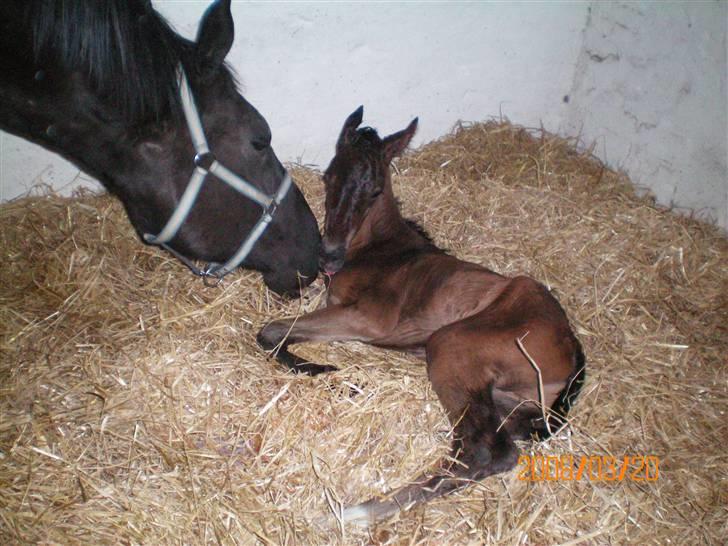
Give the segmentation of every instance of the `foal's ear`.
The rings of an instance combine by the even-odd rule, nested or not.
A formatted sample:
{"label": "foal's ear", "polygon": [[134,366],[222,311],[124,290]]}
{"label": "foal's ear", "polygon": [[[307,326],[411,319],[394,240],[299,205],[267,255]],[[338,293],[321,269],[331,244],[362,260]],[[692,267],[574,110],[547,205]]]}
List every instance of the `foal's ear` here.
{"label": "foal's ear", "polygon": [[209,74],[220,67],[232,46],[234,38],[234,25],[231,10],[231,0],[216,0],[206,11],[201,20],[196,40],[199,65],[203,72]]}
{"label": "foal's ear", "polygon": [[336,151],[339,152],[341,147],[351,142],[357,128],[361,124],[363,117],[363,105],[357,108],[353,113],[348,116],[343,126],[336,145]]}
{"label": "foal's ear", "polygon": [[386,137],[383,141],[383,151],[386,163],[391,162],[394,158],[400,155],[406,148],[412,139],[416,131],[418,123],[418,118],[415,118],[405,129]]}

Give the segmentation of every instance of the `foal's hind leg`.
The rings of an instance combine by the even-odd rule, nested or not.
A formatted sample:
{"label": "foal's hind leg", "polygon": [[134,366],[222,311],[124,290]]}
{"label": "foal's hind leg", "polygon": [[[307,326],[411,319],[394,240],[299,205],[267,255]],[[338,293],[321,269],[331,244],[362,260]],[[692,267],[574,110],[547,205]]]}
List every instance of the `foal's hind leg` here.
{"label": "foal's hind leg", "polygon": [[518,453],[514,440],[523,430],[531,426],[525,422],[513,423],[504,427],[504,417],[494,396],[496,380],[499,376],[498,363],[490,360],[480,349],[488,340],[480,336],[471,340],[472,332],[461,325],[455,324],[434,334],[427,345],[428,373],[434,389],[454,426],[453,457],[459,462],[450,470],[457,476],[472,480],[479,480],[491,475],[507,471],[516,465]]}
{"label": "foal's hind leg", "polygon": [[[493,398],[493,383],[489,384],[476,390],[465,390],[453,397],[448,391],[452,386],[433,383],[433,388],[451,416],[451,421],[454,425],[452,448],[452,457],[457,461],[449,470],[460,482],[458,486],[452,486],[448,489],[456,489],[467,485],[467,480],[481,480],[489,476],[508,471],[516,465],[518,453],[511,430],[503,425],[503,416],[498,410]],[[449,402],[454,399],[463,400],[465,405],[454,409]]]}
{"label": "foal's hind leg", "polygon": [[[468,467],[467,478],[476,479],[511,469],[517,463],[517,450],[513,440],[526,440],[534,434],[543,433],[542,404],[548,407],[564,387],[570,359],[563,357],[561,347],[537,342],[550,339],[535,320],[519,329],[492,328],[486,315],[472,317],[448,326],[433,334],[427,345],[428,374],[434,388],[454,425],[454,445],[455,457]],[[539,402],[538,375],[515,341],[521,330],[531,332],[532,343],[541,351],[537,354],[541,358],[544,400]]]}

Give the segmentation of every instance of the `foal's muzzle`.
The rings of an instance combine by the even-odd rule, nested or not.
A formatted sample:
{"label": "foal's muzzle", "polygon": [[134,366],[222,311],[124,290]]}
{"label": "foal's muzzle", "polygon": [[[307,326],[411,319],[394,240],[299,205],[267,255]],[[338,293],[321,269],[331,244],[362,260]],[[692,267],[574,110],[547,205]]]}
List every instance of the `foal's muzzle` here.
{"label": "foal's muzzle", "polygon": [[338,272],[343,267],[345,258],[345,247],[342,245],[332,245],[324,240],[321,248],[321,252],[319,256],[319,269],[326,274],[332,274]]}

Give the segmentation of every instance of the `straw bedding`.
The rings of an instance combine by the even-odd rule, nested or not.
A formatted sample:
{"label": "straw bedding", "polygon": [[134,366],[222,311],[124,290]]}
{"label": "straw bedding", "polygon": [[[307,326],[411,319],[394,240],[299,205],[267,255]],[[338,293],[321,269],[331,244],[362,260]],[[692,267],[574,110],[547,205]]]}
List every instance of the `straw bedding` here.
{"label": "straw bedding", "polygon": [[[415,358],[354,343],[302,345],[301,354],[342,368],[338,373],[319,378],[295,377],[270,361],[255,344],[255,332],[270,319],[314,310],[324,299],[320,280],[300,300],[284,301],[267,291],[257,274],[243,271],[208,289],[172,257],[138,242],[118,202],[107,196],[81,194],[70,200],[50,195],[25,198],[0,207],[2,250],[0,302],[0,539],[1,543],[248,544],[679,544],[720,543],[728,533],[727,389],[728,319],[728,242],[718,229],[659,208],[647,197],[637,197],[628,180],[556,136],[495,122],[462,127],[398,161],[394,183],[405,213],[425,226],[436,242],[458,256],[507,274],[529,274],[550,287],[566,309],[588,356],[588,378],[567,430],[545,443],[522,443],[524,453],[534,455],[659,456],[659,478],[652,482],[625,480],[522,481],[515,470],[414,510],[369,531],[321,523],[321,516],[406,483],[448,453],[450,427],[428,382],[423,364]],[[292,173],[321,219],[322,191],[318,173],[299,166]],[[351,383],[362,386],[362,394],[349,396]]]}

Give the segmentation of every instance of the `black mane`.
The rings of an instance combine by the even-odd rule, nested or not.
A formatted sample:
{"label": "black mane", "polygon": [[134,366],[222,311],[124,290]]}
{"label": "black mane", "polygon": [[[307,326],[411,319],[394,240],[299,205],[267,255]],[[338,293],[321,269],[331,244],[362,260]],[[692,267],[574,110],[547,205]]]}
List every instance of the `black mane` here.
{"label": "black mane", "polygon": [[415,231],[431,245],[436,246],[432,238],[429,234],[420,224],[413,220],[409,219],[404,219],[405,223],[412,229]]}
{"label": "black mane", "polygon": [[177,68],[191,50],[191,43],[179,37],[162,17],[153,9],[149,0],[30,0],[27,4],[25,16],[27,28],[31,28],[35,60],[41,69],[45,63],[52,64],[70,72],[81,72],[95,91],[113,104],[126,122],[135,123],[153,120],[157,121],[178,111]]}

